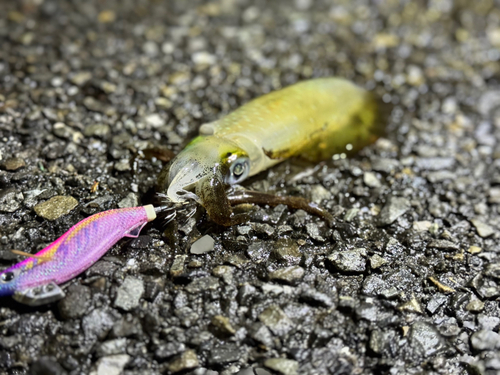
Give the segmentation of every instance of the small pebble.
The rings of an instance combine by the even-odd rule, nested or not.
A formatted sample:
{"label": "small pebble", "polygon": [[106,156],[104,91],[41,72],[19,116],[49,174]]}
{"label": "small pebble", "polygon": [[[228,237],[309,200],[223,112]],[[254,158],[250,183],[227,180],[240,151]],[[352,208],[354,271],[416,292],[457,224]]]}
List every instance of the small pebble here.
{"label": "small pebble", "polygon": [[445,349],[446,345],[441,335],[434,325],[423,321],[418,321],[412,324],[408,337],[410,342],[416,354],[418,353],[424,357],[429,357]]}
{"label": "small pebble", "polygon": [[116,15],[114,11],[110,10],[102,10],[98,15],[98,21],[101,23],[111,23],[115,21],[116,19]]}
{"label": "small pebble", "polygon": [[91,72],[83,71],[81,72],[79,72],[70,76],[70,81],[74,84],[78,86],[82,86],[83,85],[92,78],[92,74]]}
{"label": "small pebble", "polygon": [[302,279],[304,275],[305,271],[302,267],[296,266],[292,266],[290,267],[282,268],[275,271],[269,273],[269,277],[271,280],[275,280],[284,282],[289,283],[294,283]]}
{"label": "small pebble", "polygon": [[369,187],[374,188],[378,188],[382,185],[381,184],[379,180],[374,173],[370,172],[365,172],[363,178],[364,183]]}
{"label": "small pebble", "polygon": [[465,309],[468,311],[475,312],[479,312],[483,310],[484,308],[484,302],[483,302],[478,299],[473,299],[466,305]]}
{"label": "small pebble", "polygon": [[410,203],[407,198],[397,197],[390,197],[389,199],[382,209],[379,215],[379,224],[383,225],[387,225],[391,224],[397,220],[401,216],[407,212],[410,208]]}
{"label": "small pebble", "polygon": [[17,157],[13,157],[7,159],[1,164],[2,168],[8,171],[15,171],[22,168],[26,166],[26,165],[25,161],[21,158]]}
{"label": "small pebble", "polygon": [[282,336],[289,332],[293,328],[294,324],[284,312],[281,308],[276,305],[272,305],[267,308],[258,316],[259,320],[267,326],[274,334],[278,336]]}
{"label": "small pebble", "polygon": [[468,250],[467,251],[472,254],[476,254],[481,252],[482,250],[482,248],[477,246],[470,246]]}
{"label": "small pebble", "polygon": [[387,260],[383,258],[376,254],[370,258],[370,265],[372,269],[376,269],[379,268],[385,264],[389,263],[388,262]]}
{"label": "small pebble", "polygon": [[264,366],[279,373],[283,375],[293,375],[297,374],[299,363],[296,361],[283,358],[271,358],[264,361]]}
{"label": "small pebble", "polygon": [[185,262],[187,258],[187,255],[176,255],[173,262],[169,272],[172,277],[177,277],[183,274],[184,272],[184,268]]}
{"label": "small pebble", "polygon": [[347,210],[344,216],[344,221],[348,222],[348,223],[353,221],[353,220],[357,215],[359,211],[360,210],[356,208],[352,208],[352,209]]}
{"label": "small pebble", "polygon": [[118,375],[122,374],[124,368],[131,358],[128,354],[121,354],[117,355],[106,356],[101,358],[97,361],[97,375]]}
{"label": "small pebble", "polygon": [[24,199],[23,193],[19,192],[12,188],[8,189],[0,190],[0,212],[7,212],[12,213],[16,211],[21,208],[21,204]]}
{"label": "small pebble", "polygon": [[299,250],[299,247],[296,241],[292,239],[284,238],[285,239],[280,239],[275,242],[273,252],[272,250],[272,255],[276,260],[290,264],[298,264],[302,258],[302,254]]}
{"label": "small pebble", "polygon": [[199,66],[208,65],[212,65],[217,61],[215,56],[208,53],[208,52],[200,51],[202,52],[197,52],[192,55],[192,60],[195,64]]}
{"label": "small pebble", "polygon": [[231,324],[228,318],[221,315],[217,315],[213,317],[211,322],[213,326],[224,334],[233,335],[237,332],[236,331]]}
{"label": "small pebble", "polygon": [[132,310],[139,306],[139,302],[145,290],[144,283],[142,280],[131,276],[127,276],[124,281],[122,285],[118,288],[116,296],[114,303],[115,307],[121,308],[126,311]]}
{"label": "small pebble", "polygon": [[431,241],[428,245],[429,248],[433,248],[441,250],[450,251],[457,251],[461,248],[458,245],[452,242],[447,240],[443,240],[439,239],[440,240],[435,240]]}
{"label": "small pebble", "polygon": [[34,208],[37,215],[51,221],[53,221],[67,214],[72,210],[78,205],[78,201],[71,196],[55,196],[42,203],[37,204]]}
{"label": "small pebble", "polygon": [[154,128],[158,128],[164,125],[165,125],[165,120],[158,114],[151,114],[147,116],[146,116],[145,120],[147,124]]}
{"label": "small pebble", "polygon": [[398,306],[398,308],[400,311],[416,313],[420,314],[424,313],[420,305],[414,296],[412,299]]}
{"label": "small pebble", "polygon": [[168,370],[173,373],[175,373],[195,368],[199,366],[199,362],[195,351],[188,349],[183,353],[168,364]]}
{"label": "small pebble", "polygon": [[236,344],[232,343],[228,343],[213,347],[210,352],[208,359],[208,363],[213,366],[216,365],[218,366],[238,361],[241,357],[241,352],[239,348]]}
{"label": "small pebble", "polygon": [[336,251],[332,252],[332,254],[328,256],[328,260],[336,270],[343,272],[352,273],[360,273],[365,271],[366,267],[366,259],[365,261],[366,250],[363,248],[358,248],[358,249],[342,251]]}
{"label": "small pebble", "polygon": [[488,225],[477,219],[472,219],[471,222],[474,226],[476,228],[477,232],[480,237],[485,238],[489,237],[495,233],[495,229]]}
{"label": "small pebble", "polygon": [[58,306],[60,315],[63,319],[67,320],[80,317],[84,315],[87,311],[91,305],[91,291],[89,287],[82,285],[74,284],[69,286],[66,290],[66,297],[59,301]]}
{"label": "small pebble", "polygon": [[193,243],[190,248],[190,253],[193,254],[198,254],[196,255],[204,254],[210,252],[214,250],[215,240],[209,235],[205,235]]}
{"label": "small pebble", "polygon": [[105,124],[95,123],[97,124],[93,124],[89,125],[84,129],[83,134],[87,137],[97,137],[104,138],[110,133],[110,129],[109,125]]}
{"label": "small pebble", "polygon": [[428,221],[415,221],[417,222],[413,222],[413,229],[419,232],[424,232],[429,230],[432,224],[432,222]]}
{"label": "small pebble", "polygon": [[476,332],[472,335],[470,340],[472,346],[475,350],[480,351],[500,349],[500,335],[494,331],[488,330],[481,330]]}
{"label": "small pebble", "polygon": [[440,292],[445,293],[454,293],[455,291],[454,289],[442,283],[435,278],[433,277],[429,277],[429,280],[435,285],[436,285]]}
{"label": "small pebble", "polygon": [[118,202],[118,206],[119,208],[136,207],[139,205],[139,200],[137,194],[131,192],[124,198],[120,201]]}
{"label": "small pebble", "polygon": [[332,195],[331,192],[321,185],[313,185],[310,192],[311,196],[311,201],[316,202],[314,203],[320,204],[323,200],[327,200],[331,199]]}

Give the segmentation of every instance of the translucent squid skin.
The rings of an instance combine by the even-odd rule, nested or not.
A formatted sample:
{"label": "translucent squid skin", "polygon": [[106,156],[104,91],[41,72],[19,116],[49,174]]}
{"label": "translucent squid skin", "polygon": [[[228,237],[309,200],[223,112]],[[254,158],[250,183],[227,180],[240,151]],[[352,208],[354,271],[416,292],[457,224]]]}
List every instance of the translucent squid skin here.
{"label": "translucent squid skin", "polygon": [[143,226],[156,217],[155,209],[151,205],[147,206],[109,210],[93,215],[81,221],[72,227],[64,234],[54,242],[31,257],[5,270],[0,273],[0,296],[10,295],[52,283],[60,284],[73,278],[88,268],[107,252],[117,241],[126,236],[131,237],[137,237]]}
{"label": "translucent squid skin", "polygon": [[315,162],[329,158],[335,154],[356,151],[376,140],[383,132],[384,124],[379,103],[373,94],[347,80],[339,78],[319,78],[298,83],[262,96],[249,102],[221,119],[201,126],[197,137],[184,149],[160,175],[159,180],[160,189],[167,190],[168,197],[176,203],[193,198],[205,207],[210,217],[219,224],[230,225],[240,222],[245,218],[233,215],[225,192],[230,185],[242,182],[245,178],[256,174],[290,157],[299,157]]}

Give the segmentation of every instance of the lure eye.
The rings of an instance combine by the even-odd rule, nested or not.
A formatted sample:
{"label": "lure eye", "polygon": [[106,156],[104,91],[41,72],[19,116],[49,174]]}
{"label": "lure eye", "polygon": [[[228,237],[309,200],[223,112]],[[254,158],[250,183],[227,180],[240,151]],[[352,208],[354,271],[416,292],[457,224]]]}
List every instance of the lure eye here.
{"label": "lure eye", "polygon": [[229,175],[226,181],[229,184],[236,184],[244,180],[248,176],[250,169],[250,164],[249,159],[245,157],[241,157],[232,162],[230,168]]}
{"label": "lure eye", "polygon": [[10,271],[8,272],[6,272],[1,275],[1,281],[5,283],[12,281],[15,277],[15,276],[14,272]]}

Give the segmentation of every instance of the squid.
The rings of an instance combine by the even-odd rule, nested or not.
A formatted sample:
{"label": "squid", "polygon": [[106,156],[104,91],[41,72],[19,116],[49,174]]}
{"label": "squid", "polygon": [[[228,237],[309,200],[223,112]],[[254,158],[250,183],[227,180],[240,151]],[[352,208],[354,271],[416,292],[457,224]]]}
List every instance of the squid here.
{"label": "squid", "polygon": [[315,163],[341,153],[352,153],[373,142],[384,133],[387,112],[382,103],[374,94],[342,78],[331,77],[307,80],[267,94],[251,101],[218,120],[201,125],[199,133],[161,172],[158,179],[158,188],[173,202],[195,201],[205,208],[210,218],[218,224],[228,226],[242,223],[248,219],[248,214],[233,212],[232,204],[245,202],[275,205],[282,203],[319,214],[328,220],[332,217],[324,210],[313,203],[299,197],[279,197],[264,193],[247,191],[231,195],[232,187],[240,184],[245,180],[291,157],[299,157]]}

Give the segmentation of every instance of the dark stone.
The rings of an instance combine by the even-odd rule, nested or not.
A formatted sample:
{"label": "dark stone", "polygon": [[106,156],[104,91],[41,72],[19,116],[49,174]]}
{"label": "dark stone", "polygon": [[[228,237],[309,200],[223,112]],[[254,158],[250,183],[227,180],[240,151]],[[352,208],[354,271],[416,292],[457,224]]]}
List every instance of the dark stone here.
{"label": "dark stone", "polygon": [[241,353],[238,345],[234,344],[225,344],[216,347],[211,350],[210,351],[208,359],[209,364],[214,365],[221,366],[225,364],[238,361],[241,357]]}
{"label": "dark stone", "polygon": [[209,276],[207,277],[198,278],[194,280],[186,287],[186,291],[191,292],[189,293],[195,294],[201,292],[201,291],[216,290],[219,288],[219,281],[216,277]]}
{"label": "dark stone", "polygon": [[163,361],[181,353],[186,349],[184,344],[183,343],[173,342],[167,342],[169,343],[164,343],[159,345],[155,351],[154,354],[155,358],[160,361]]}
{"label": "dark stone", "polygon": [[363,287],[362,290],[363,294],[370,295],[380,295],[387,287],[385,281],[378,276],[373,274],[366,277],[363,283]]}
{"label": "dark stone", "polygon": [[108,278],[112,276],[119,267],[115,263],[103,260],[101,260],[97,262],[91,267],[86,271],[88,277],[95,276],[104,276]]}
{"label": "dark stone", "polygon": [[301,300],[314,306],[333,307],[334,303],[331,297],[326,294],[310,288],[303,288],[300,293],[300,298]]}
{"label": "dark stone", "polygon": [[35,375],[63,375],[67,374],[63,367],[54,359],[50,357],[42,357],[37,360],[31,365],[30,374]]}
{"label": "dark stone", "polygon": [[4,189],[0,191],[0,212],[5,212],[12,213],[16,211],[21,207],[21,203],[23,199],[23,193],[18,192],[14,189]]}
{"label": "dark stone", "polygon": [[139,318],[130,314],[128,314],[118,320],[113,324],[110,334],[110,338],[132,337],[136,337],[142,335],[142,326],[139,320]]}
{"label": "dark stone", "polygon": [[366,259],[364,258],[366,254],[366,250],[362,248],[356,249],[343,251],[337,250],[333,252],[328,256],[328,260],[335,270],[346,273],[361,273],[365,271],[366,267]]}
{"label": "dark stone", "polygon": [[245,306],[249,305],[249,304],[251,300],[257,293],[257,289],[253,286],[245,283],[239,288],[238,295],[238,301],[240,305]]}
{"label": "dark stone", "polygon": [[117,318],[117,314],[113,311],[105,308],[99,308],[93,310],[87,315],[82,319],[82,328],[86,338],[91,339],[97,338],[102,340],[107,335],[109,331],[113,326]]}
{"label": "dark stone", "polygon": [[409,340],[414,351],[417,354],[424,357],[428,357],[436,354],[442,351],[446,348],[446,345],[438,330],[431,324],[423,321],[416,321],[411,327],[409,335]]}
{"label": "dark stone", "polygon": [[426,309],[432,314],[436,313],[436,312],[442,305],[446,303],[448,297],[443,294],[437,293],[431,298],[427,304]]}
{"label": "dark stone", "polygon": [[259,316],[259,320],[265,324],[274,334],[278,336],[282,336],[289,332],[293,327],[293,323],[285,313],[276,305],[272,305],[264,310]]}
{"label": "dark stone", "polygon": [[114,306],[122,309],[126,311],[132,310],[138,307],[141,298],[144,292],[144,284],[142,280],[135,277],[127,276],[120,287],[117,290],[116,297],[114,301]]}
{"label": "dark stone", "polygon": [[268,348],[273,348],[274,346],[274,342],[273,337],[270,331],[264,324],[260,323],[254,323],[251,327],[249,333],[251,338]]}
{"label": "dark stone", "polygon": [[254,262],[260,262],[265,261],[269,258],[270,252],[269,246],[266,244],[260,241],[255,241],[257,242],[252,242],[248,247],[246,251],[247,256]]}
{"label": "dark stone", "polygon": [[292,239],[286,238],[284,239],[280,239],[275,242],[273,250],[271,254],[273,258],[281,262],[287,263],[291,265],[296,265],[300,262],[302,255],[299,249],[297,242]]}
{"label": "dark stone", "polygon": [[275,280],[283,282],[290,284],[293,284],[301,280],[304,275],[305,271],[302,267],[296,266],[287,267],[278,269],[269,273],[269,277],[271,280]]}
{"label": "dark stone", "polygon": [[408,199],[401,197],[390,197],[389,199],[382,209],[378,217],[378,221],[380,225],[387,225],[391,224],[397,220],[401,216],[407,212],[411,208],[410,203]]}
{"label": "dark stone", "polygon": [[59,312],[63,319],[71,319],[80,317],[84,315],[87,311],[91,305],[91,292],[89,287],[82,285],[74,284],[69,286],[66,290],[66,297],[58,303]]}

